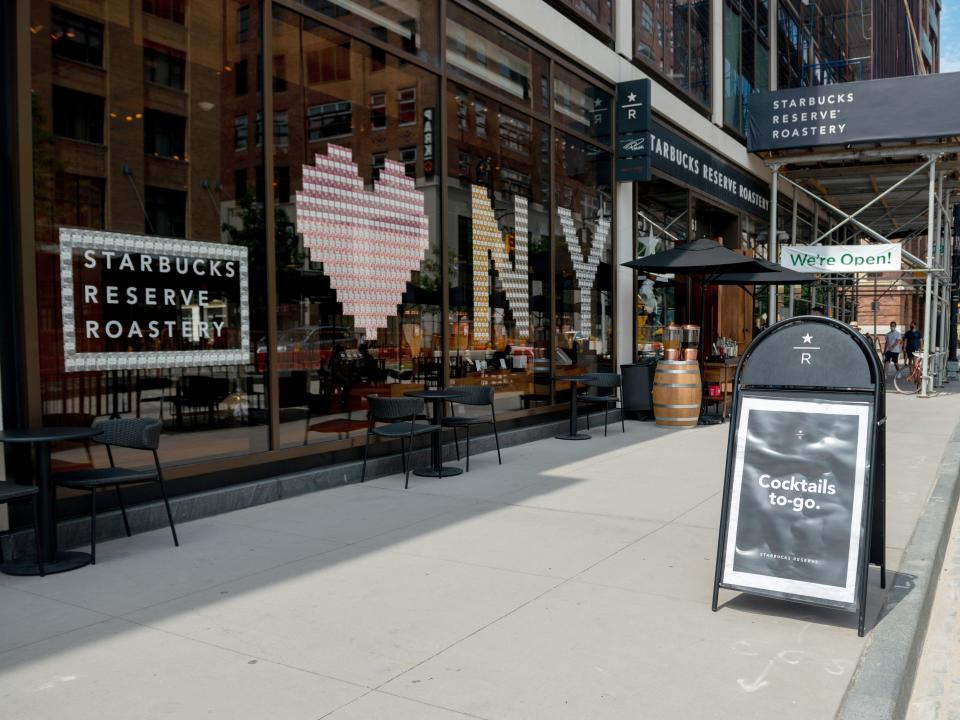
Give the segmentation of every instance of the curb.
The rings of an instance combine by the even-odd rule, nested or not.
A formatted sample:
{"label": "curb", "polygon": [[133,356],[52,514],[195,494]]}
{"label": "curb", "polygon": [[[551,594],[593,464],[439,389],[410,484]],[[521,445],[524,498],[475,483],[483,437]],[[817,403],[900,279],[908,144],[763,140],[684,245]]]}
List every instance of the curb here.
{"label": "curb", "polygon": [[870,633],[868,642],[836,716],[837,720],[898,720],[905,717],[910,702],[917,667],[923,647],[935,594],[960,494],[960,423],[958,423],[947,445],[937,470],[936,483],[904,552],[900,567],[892,576],[892,585],[886,596],[878,622]]}

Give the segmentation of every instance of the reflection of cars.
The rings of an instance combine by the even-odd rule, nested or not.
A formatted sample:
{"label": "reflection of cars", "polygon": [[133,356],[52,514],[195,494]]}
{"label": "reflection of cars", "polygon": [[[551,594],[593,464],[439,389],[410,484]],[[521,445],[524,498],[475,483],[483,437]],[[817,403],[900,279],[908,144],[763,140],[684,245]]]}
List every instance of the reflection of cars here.
{"label": "reflection of cars", "polygon": [[[317,368],[331,357],[334,345],[338,345],[345,350],[356,350],[358,346],[357,340],[350,328],[343,326],[331,326],[306,326],[292,328],[278,332],[277,353],[277,367],[281,370]],[[267,351],[266,339],[262,339],[257,347],[256,360],[258,371],[262,372],[266,369]]]}

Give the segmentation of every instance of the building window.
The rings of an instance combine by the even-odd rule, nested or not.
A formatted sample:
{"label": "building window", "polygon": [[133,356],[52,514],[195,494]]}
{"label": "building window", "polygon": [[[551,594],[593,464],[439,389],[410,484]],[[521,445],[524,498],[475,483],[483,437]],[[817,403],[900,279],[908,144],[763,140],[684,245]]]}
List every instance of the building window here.
{"label": "building window", "polygon": [[312,142],[335,136],[351,134],[352,130],[352,103],[344,101],[312,106],[308,109],[307,121],[308,131],[308,140]]}
{"label": "building window", "polygon": [[654,29],[654,16],[653,11],[648,2],[644,2],[641,6],[641,12],[640,16],[642,29],[646,32],[652,34]]}
{"label": "building window", "polygon": [[531,126],[530,121],[503,113],[499,120],[499,136],[502,147],[525,155],[529,154],[531,142]]}
{"label": "building window", "polygon": [[185,236],[185,222],[186,196],[185,192],[155,187],[145,186],[145,204],[147,217],[149,221],[145,229],[148,234],[181,238]]}
{"label": "building window", "polygon": [[274,125],[275,147],[287,147],[289,143],[289,123],[287,111],[274,112]]}
{"label": "building window", "polygon": [[249,37],[250,9],[249,6],[243,6],[237,9],[237,41],[241,43],[247,41]]}
{"label": "building window", "polygon": [[411,125],[416,123],[416,88],[405,88],[398,91],[398,121],[400,126]]}
{"label": "building window", "polygon": [[184,24],[185,18],[185,10],[186,0],[142,0],[142,6],[143,12],[180,24]]}
{"label": "building window", "polygon": [[477,138],[487,138],[487,107],[485,101],[478,99],[475,102],[475,127]]}
{"label": "building window", "polygon": [[234,147],[235,151],[243,151],[247,149],[248,139],[248,117],[245,115],[235,117],[234,122]]}
{"label": "building window", "polygon": [[162,49],[151,47],[144,47],[144,77],[147,82],[175,89],[183,90],[185,86],[185,54],[175,50],[166,48]]}
{"label": "building window", "polygon": [[[386,52],[381,48],[374,46],[370,46],[371,72],[383,70],[386,66]],[[382,41],[387,43],[387,29],[381,26],[376,26],[370,29],[373,36]]]}
{"label": "building window", "polygon": [[379,179],[380,172],[385,166],[386,153],[372,153],[372,175],[374,179]]}
{"label": "building window", "polygon": [[404,162],[405,174],[409,177],[416,178],[417,174],[416,162],[417,158],[417,151],[416,147],[400,148],[400,159],[403,164]]}
{"label": "building window", "polygon": [[275,168],[275,197],[279,203],[290,203],[290,174],[288,166],[280,166]]}
{"label": "building window", "polygon": [[242,60],[235,63],[234,67],[235,81],[235,96],[239,97],[247,94],[248,90],[248,60]]}
{"label": "building window", "polygon": [[51,34],[53,51],[54,56],[100,67],[103,63],[103,25],[53,6]]}
{"label": "building window", "polygon": [[258,55],[256,61],[257,59],[256,71],[257,69],[257,92],[262,94],[263,86],[263,60],[262,55]]}
{"label": "building window", "polygon": [[100,229],[104,228],[104,182],[102,178],[90,177],[68,173],[57,173],[56,177],[54,210],[57,224],[70,226]]}
{"label": "building window", "polygon": [[258,148],[263,146],[263,115],[261,110],[256,113],[255,126],[255,131],[256,145]]}
{"label": "building window", "polygon": [[756,0],[727,0],[724,7],[724,122],[741,133],[746,129],[747,98],[751,93],[769,90],[769,50],[766,41],[758,31],[756,23],[757,13]]}
{"label": "building window", "polygon": [[146,154],[177,160],[184,159],[186,118],[154,110],[147,110],[145,114],[144,143],[144,150]]}
{"label": "building window", "polygon": [[285,92],[287,89],[286,66],[286,55],[274,55],[273,59],[274,67],[274,77],[273,84],[274,92]]}
{"label": "building window", "polygon": [[665,78],[679,87],[706,107],[710,107],[710,3],[685,0],[634,0],[634,57],[663,74]]}
{"label": "building window", "polygon": [[247,175],[246,168],[241,168],[234,171],[234,196],[235,200],[239,200],[245,196],[247,191]]}
{"label": "building window", "polygon": [[307,66],[307,79],[309,84],[317,84],[350,79],[350,43],[346,42],[338,45],[333,45],[323,49],[310,51],[306,54]]}
{"label": "building window", "polygon": [[53,86],[53,113],[54,133],[59,136],[87,142],[102,144],[104,140],[104,98],[102,97],[65,88]]}
{"label": "building window", "polygon": [[371,128],[374,130],[384,130],[387,126],[386,101],[386,93],[377,93],[370,96],[370,108]]}

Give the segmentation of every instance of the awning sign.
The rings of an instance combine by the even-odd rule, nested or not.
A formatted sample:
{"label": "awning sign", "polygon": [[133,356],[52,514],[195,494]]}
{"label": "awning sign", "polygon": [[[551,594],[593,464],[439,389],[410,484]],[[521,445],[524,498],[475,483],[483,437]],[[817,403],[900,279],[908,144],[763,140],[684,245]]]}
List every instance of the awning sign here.
{"label": "awning sign", "polygon": [[838,273],[871,273],[892,272],[901,271],[901,245],[897,243],[878,245],[830,246],[812,245],[787,245],[781,247],[780,264],[789,269],[801,272]]}
{"label": "awning sign", "polygon": [[947,73],[842,83],[753,94],[748,97],[747,144],[751,152],[855,143],[950,137],[960,134],[960,120],[950,99],[960,94],[960,73]]}
{"label": "awning sign", "polygon": [[248,249],[240,246],[70,228],[60,228],[60,267],[65,371],[113,370],[247,364],[250,360]]}

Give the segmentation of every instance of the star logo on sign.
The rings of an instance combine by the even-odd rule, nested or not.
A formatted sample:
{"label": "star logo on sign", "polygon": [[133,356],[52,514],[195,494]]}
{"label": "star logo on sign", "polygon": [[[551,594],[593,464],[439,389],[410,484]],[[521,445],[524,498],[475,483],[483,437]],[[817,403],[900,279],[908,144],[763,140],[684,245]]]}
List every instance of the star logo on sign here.
{"label": "star logo on sign", "polygon": [[628,102],[632,103],[636,101],[637,96],[636,93],[630,92],[627,97],[628,101]]}
{"label": "star logo on sign", "polygon": [[813,338],[812,337],[808,332],[806,335],[802,336],[802,339],[805,344],[809,344],[811,343]]}
{"label": "star logo on sign", "polygon": [[597,97],[594,101],[594,108],[598,108],[601,107],[602,103],[602,99],[598,98]]}

